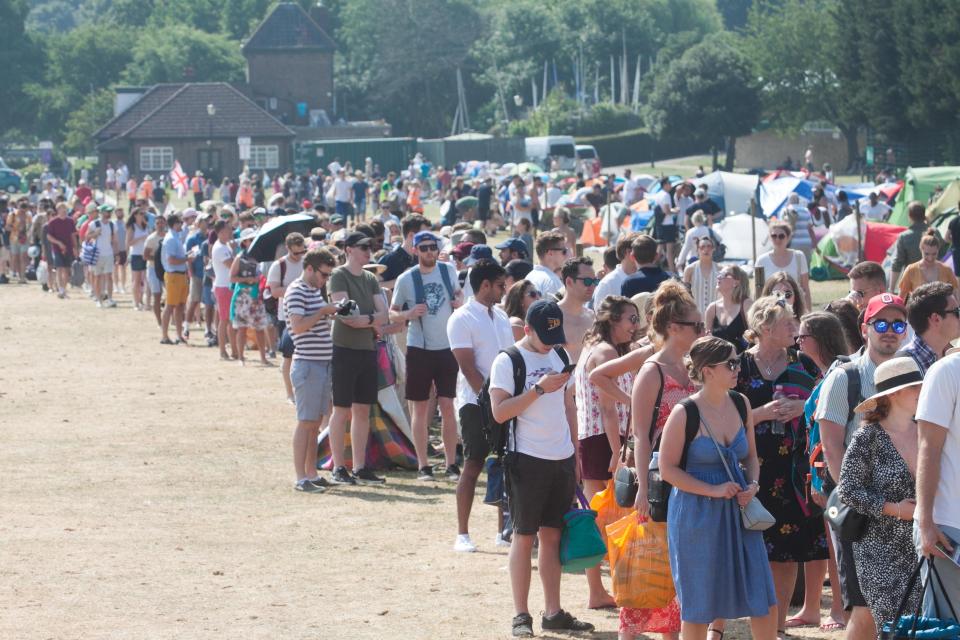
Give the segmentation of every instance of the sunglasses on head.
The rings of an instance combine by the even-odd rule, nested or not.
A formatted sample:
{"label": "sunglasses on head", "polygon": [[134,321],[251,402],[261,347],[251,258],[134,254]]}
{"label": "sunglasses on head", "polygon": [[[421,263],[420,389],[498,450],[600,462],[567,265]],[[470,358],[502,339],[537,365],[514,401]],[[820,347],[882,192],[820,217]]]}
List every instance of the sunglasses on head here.
{"label": "sunglasses on head", "polygon": [[899,335],[904,333],[906,331],[907,323],[903,321],[894,321],[892,322],[884,320],[874,320],[866,324],[872,326],[877,333],[883,334],[888,332],[888,330],[892,329],[894,333]]}
{"label": "sunglasses on head", "polygon": [[730,371],[734,371],[740,369],[741,365],[741,362],[739,358],[731,358],[708,366],[713,367],[725,365]]}
{"label": "sunglasses on head", "polygon": [[585,286],[589,287],[592,286],[596,286],[600,283],[601,279],[594,277],[575,277],[574,280],[581,280]]}

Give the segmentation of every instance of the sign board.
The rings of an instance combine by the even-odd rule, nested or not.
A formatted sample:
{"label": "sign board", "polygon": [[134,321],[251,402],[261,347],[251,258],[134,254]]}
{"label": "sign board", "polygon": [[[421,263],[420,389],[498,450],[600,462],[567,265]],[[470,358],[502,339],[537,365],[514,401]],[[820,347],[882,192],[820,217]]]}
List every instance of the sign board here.
{"label": "sign board", "polygon": [[250,160],[250,153],[251,137],[238,137],[239,157],[240,160]]}
{"label": "sign board", "polygon": [[322,158],[324,155],[324,151],[323,147],[318,146],[315,150],[316,156]]}

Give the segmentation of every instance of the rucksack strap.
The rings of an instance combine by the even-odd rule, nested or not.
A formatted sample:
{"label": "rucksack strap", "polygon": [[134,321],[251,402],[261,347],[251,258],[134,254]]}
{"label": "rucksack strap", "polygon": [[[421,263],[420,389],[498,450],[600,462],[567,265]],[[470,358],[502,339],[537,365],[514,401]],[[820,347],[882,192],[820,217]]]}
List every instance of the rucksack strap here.
{"label": "rucksack strap", "polygon": [[730,390],[728,393],[737,410],[744,428],[745,427],[747,418],[747,410],[744,398],[738,391]]}
{"label": "rucksack strap", "polygon": [[689,446],[697,436],[699,430],[700,418],[699,409],[695,402],[689,398],[685,398],[679,403],[684,407],[686,416],[685,429],[685,439],[679,466],[685,470],[689,451]]}
{"label": "rucksack strap", "polygon": [[287,266],[285,257],[281,257],[279,260],[280,264],[280,286],[282,287],[284,286],[284,282],[286,271],[286,266]]}
{"label": "rucksack strap", "polygon": [[654,443],[654,435],[661,405],[665,382],[663,373],[659,363],[652,361],[650,362],[655,365],[660,380],[659,387],[655,403],[653,408],[648,438],[653,444],[652,451],[658,451],[660,442],[659,437]]}
{"label": "rucksack strap", "polygon": [[411,276],[413,281],[415,302],[417,304],[424,304],[426,300],[423,279],[418,266],[411,267]]}
{"label": "rucksack strap", "polygon": [[[518,348],[514,345],[509,347],[504,351],[510,359],[513,367],[514,383],[514,397],[518,396],[524,392],[526,377],[526,372],[525,361]],[[508,441],[511,433],[513,437],[513,442],[512,451],[516,452],[516,432],[517,418],[515,417],[505,426],[508,430]]]}
{"label": "rucksack strap", "polygon": [[861,396],[862,392],[862,382],[859,370],[856,362],[849,362],[839,365],[847,379],[847,403],[848,407],[847,422],[848,424],[855,416],[854,408],[860,404],[863,400]]}
{"label": "rucksack strap", "polygon": [[441,278],[448,294],[448,299],[452,306],[454,299],[454,289],[448,269],[448,266],[443,263],[438,263],[437,265],[440,271]]}

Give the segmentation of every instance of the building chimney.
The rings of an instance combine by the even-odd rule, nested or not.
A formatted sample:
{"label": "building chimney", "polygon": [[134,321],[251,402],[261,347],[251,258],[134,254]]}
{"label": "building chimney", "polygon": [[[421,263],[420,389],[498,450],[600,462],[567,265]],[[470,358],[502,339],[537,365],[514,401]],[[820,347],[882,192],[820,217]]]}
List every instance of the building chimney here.
{"label": "building chimney", "polygon": [[323,5],[322,0],[317,0],[317,2],[310,8],[309,15],[321,28],[327,35],[331,35],[331,17],[329,9]]}

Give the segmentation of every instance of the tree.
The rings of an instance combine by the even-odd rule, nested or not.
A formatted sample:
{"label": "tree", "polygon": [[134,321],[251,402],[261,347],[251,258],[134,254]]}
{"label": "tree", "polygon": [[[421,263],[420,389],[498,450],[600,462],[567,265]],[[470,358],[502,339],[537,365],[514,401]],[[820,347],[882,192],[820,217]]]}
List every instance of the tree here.
{"label": "tree", "polygon": [[749,61],[739,50],[731,34],[715,34],[708,37],[670,64],[666,72],[657,75],[647,111],[647,121],[655,135],[662,139],[701,140],[717,143],[726,141],[726,170],[732,170],[735,157],[735,137],[749,133],[760,117],[761,107],[760,98]]}
{"label": "tree", "polygon": [[133,59],[123,72],[123,78],[128,82],[145,85],[168,82],[205,82],[209,81],[240,82],[244,75],[244,61],[237,43],[223,35],[207,33],[186,25],[169,25],[159,29],[147,30],[141,34],[133,55]]}
{"label": "tree", "polygon": [[25,22],[29,8],[24,0],[13,0],[0,3],[0,24],[4,24],[4,33],[0,41],[0,64],[4,70],[4,94],[8,97],[0,101],[0,132],[16,127],[29,127],[32,122],[32,104],[23,97],[24,85],[33,77],[40,73],[38,62],[43,57],[34,41],[30,38],[25,29]]}
{"label": "tree", "polygon": [[67,152],[79,155],[90,155],[94,150],[92,135],[112,117],[113,111],[114,92],[109,89],[102,89],[87,96],[78,108],[70,113],[64,128],[64,147]]}
{"label": "tree", "polygon": [[857,41],[849,38],[847,32],[838,28],[841,23],[831,11],[836,3],[826,0],[772,0],[757,3],[750,13],[740,48],[752,64],[755,75],[759,78],[765,118],[779,131],[796,132],[810,121],[828,121],[839,129],[846,139],[849,160],[852,164],[859,156],[857,137],[859,128],[865,121],[861,100],[851,99],[851,88],[855,83],[840,79],[844,73],[849,78],[859,71],[859,53],[855,50],[845,51],[846,47],[857,49]]}

